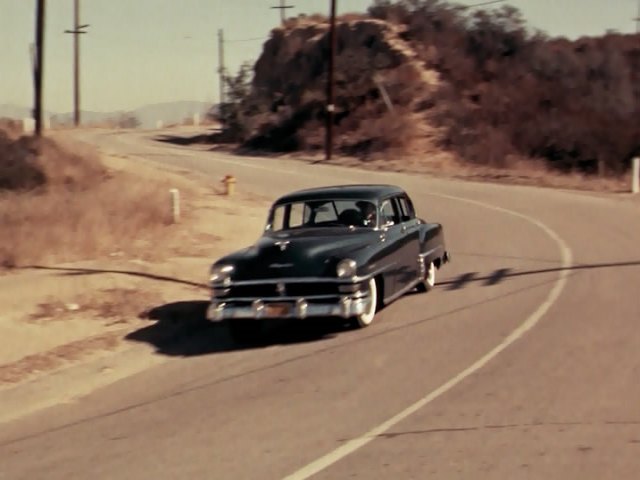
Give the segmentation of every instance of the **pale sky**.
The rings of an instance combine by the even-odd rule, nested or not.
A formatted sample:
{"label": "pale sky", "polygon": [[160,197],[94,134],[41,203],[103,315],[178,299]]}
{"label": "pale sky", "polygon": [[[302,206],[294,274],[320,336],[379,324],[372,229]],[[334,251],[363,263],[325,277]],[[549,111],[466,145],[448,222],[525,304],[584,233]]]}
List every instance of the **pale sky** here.
{"label": "pale sky", "polygon": [[[234,73],[243,61],[255,61],[270,30],[279,23],[279,11],[269,8],[280,0],[81,0],[81,24],[90,24],[87,34],[81,37],[81,86],[83,110],[105,111],[134,109],[146,104],[178,100],[195,100],[213,103],[218,100],[217,55],[217,30],[223,28],[226,41],[225,55],[227,68]],[[634,33],[638,0],[512,0],[505,2],[519,8],[531,27],[540,29],[553,36],[577,37],[587,35],[600,35],[611,29],[624,33]],[[33,86],[29,48],[34,41],[36,0],[0,0],[0,102],[30,107],[33,100]],[[62,33],[73,25],[73,0],[47,0],[44,103],[47,111],[68,112],[73,109],[73,72],[72,35]],[[329,0],[286,0],[292,7],[287,14],[328,13]],[[366,10],[372,0],[338,0],[338,13]],[[478,0],[458,0],[462,4],[475,4]]]}

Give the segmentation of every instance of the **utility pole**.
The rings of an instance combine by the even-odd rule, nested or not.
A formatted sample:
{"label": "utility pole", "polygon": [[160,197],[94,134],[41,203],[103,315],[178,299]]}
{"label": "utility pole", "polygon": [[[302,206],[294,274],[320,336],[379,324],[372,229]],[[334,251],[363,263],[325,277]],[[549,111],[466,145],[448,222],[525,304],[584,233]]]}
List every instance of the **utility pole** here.
{"label": "utility pole", "polygon": [[84,29],[90,26],[88,24],[80,26],[80,11],[79,0],[74,0],[74,26],[73,30],[65,30],[65,33],[74,35],[74,124],[77,128],[80,124],[80,79],[79,58],[80,54],[79,35],[87,33]]}
{"label": "utility pole", "polygon": [[225,77],[224,54],[224,37],[223,30],[219,28],[218,33],[218,56],[219,66],[218,70],[219,78],[219,107],[225,102]]}
{"label": "utility pole", "polygon": [[329,52],[327,82],[326,129],[325,152],[325,160],[331,160],[333,148],[333,129],[335,106],[334,78],[335,70],[336,42],[336,0],[331,0],[330,24],[329,35]]}
{"label": "utility pole", "polygon": [[33,64],[35,98],[34,99],[34,109],[33,113],[35,122],[35,132],[36,136],[41,136],[42,130],[42,101],[43,79],[44,55],[44,40],[45,10],[46,4],[45,0],[37,0],[36,9],[36,47]]}
{"label": "utility pole", "polygon": [[280,10],[281,24],[284,24],[285,18],[285,10],[291,8],[293,8],[293,5],[285,5],[285,0],[280,0],[279,5],[280,6],[273,6],[270,8],[274,9],[278,9]]}

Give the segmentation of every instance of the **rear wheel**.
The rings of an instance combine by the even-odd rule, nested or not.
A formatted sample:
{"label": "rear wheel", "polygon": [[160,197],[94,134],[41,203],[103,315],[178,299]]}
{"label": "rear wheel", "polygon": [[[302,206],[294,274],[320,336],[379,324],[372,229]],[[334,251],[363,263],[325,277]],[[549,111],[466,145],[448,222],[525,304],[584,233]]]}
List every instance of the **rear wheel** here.
{"label": "rear wheel", "polygon": [[373,322],[378,306],[378,287],[375,279],[371,278],[367,284],[369,302],[366,311],[356,316],[354,320],[355,326],[359,328],[364,328],[368,326]]}
{"label": "rear wheel", "polygon": [[417,287],[418,291],[422,292],[426,292],[434,288],[436,281],[436,272],[437,268],[434,262],[429,262],[427,263],[425,259],[420,259],[420,273],[422,280],[418,283]]}

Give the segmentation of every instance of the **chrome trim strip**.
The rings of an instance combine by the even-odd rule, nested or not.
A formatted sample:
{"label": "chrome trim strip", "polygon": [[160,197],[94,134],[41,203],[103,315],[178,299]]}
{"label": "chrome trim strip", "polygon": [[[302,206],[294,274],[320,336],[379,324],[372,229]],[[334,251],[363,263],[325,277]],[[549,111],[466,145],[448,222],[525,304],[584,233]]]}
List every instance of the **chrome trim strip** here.
{"label": "chrome trim strip", "polygon": [[365,282],[374,277],[391,269],[398,263],[394,262],[377,269],[363,276],[357,276],[350,278],[324,277],[274,277],[256,280],[249,280],[233,281],[224,285],[220,282],[211,284],[211,288],[231,288],[237,286],[248,286],[283,283],[288,284],[329,283],[342,284],[346,285]]}
{"label": "chrome trim strip", "polygon": [[263,296],[241,297],[236,297],[216,296],[212,295],[211,300],[218,303],[227,302],[251,302],[255,300],[261,300],[270,303],[295,302],[301,300],[309,300],[313,301],[322,300],[334,300],[346,297],[356,300],[367,297],[368,295],[367,291],[357,290],[352,292],[341,292],[334,294],[300,296]]}
{"label": "chrome trim strip", "polygon": [[[282,283],[289,284],[327,283],[343,284],[347,285],[362,282],[369,279],[373,274],[369,274],[365,276],[358,276],[350,278],[324,277],[291,277],[271,278],[256,280],[252,280],[232,281],[230,284],[224,285],[225,288],[231,288],[235,286],[247,286]],[[212,287],[217,288],[223,286],[221,283],[213,283]]]}
{"label": "chrome trim strip", "polygon": [[259,280],[251,280],[233,281],[228,285],[229,287],[240,286],[246,286],[266,284],[289,283],[342,283],[347,284],[354,283],[352,279],[341,279],[333,277],[273,277]]}
{"label": "chrome trim strip", "polygon": [[346,295],[335,294],[331,295],[320,295],[298,296],[264,296],[242,297],[215,297],[215,300],[222,302],[250,302],[254,300],[263,300],[266,302],[280,303],[285,302],[294,302],[300,299],[309,300],[319,300],[336,299]]}
{"label": "chrome trim strip", "polygon": [[404,288],[390,296],[384,299],[385,303],[389,303],[392,302],[398,298],[402,296],[417,285],[421,280],[421,278],[417,278],[417,279],[410,283],[405,286]]}
{"label": "chrome trim strip", "polygon": [[363,277],[359,277],[362,279],[359,281],[364,281],[368,280],[372,277],[374,277],[383,273],[390,270],[397,265],[397,262],[394,262],[387,265],[383,266]]}
{"label": "chrome trim strip", "polygon": [[[338,317],[349,318],[364,313],[368,307],[368,299],[364,298],[358,299],[348,299],[344,298],[338,302],[317,304],[307,303],[303,309],[296,303],[292,304],[288,315],[279,318],[290,318],[301,319],[309,317]],[[227,320],[239,319],[256,320],[263,318],[269,318],[264,315],[264,309],[259,312],[255,311],[252,305],[242,306],[227,305],[223,302],[218,303],[212,302],[207,309],[206,318],[213,322],[219,322]]]}
{"label": "chrome trim strip", "polygon": [[422,258],[424,258],[437,251],[438,250],[442,250],[443,248],[442,246],[438,246],[426,252],[422,252],[418,255]]}

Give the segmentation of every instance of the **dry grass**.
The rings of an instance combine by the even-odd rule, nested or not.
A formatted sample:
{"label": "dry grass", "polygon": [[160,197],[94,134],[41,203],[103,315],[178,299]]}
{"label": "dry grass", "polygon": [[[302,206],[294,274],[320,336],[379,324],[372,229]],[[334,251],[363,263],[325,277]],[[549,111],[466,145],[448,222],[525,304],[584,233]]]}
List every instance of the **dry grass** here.
{"label": "dry grass", "polygon": [[83,292],[76,296],[72,302],[65,302],[58,298],[51,297],[37,305],[36,310],[26,319],[29,323],[40,324],[55,321],[62,321],[74,318],[91,318],[102,322],[107,326],[130,323],[138,318],[141,313],[163,302],[161,296],[158,292],[129,288],[111,288],[100,290],[96,292]]}
{"label": "dry grass", "polygon": [[123,172],[109,172],[101,163],[97,154],[86,147],[74,146],[72,151],[47,138],[41,143],[23,138],[17,140],[21,146],[12,150],[13,159],[23,151],[31,164],[40,167],[46,179],[44,184],[27,191],[0,191],[0,267],[9,268],[26,264],[80,260],[124,250],[136,242],[149,240],[170,222],[167,191],[168,185],[160,181],[148,182]]}
{"label": "dry grass", "polygon": [[22,122],[17,120],[4,117],[0,118],[0,130],[5,132],[8,137],[15,139],[19,137],[22,134],[23,130]]}
{"label": "dry grass", "polygon": [[6,267],[44,262],[58,262],[84,259],[126,249],[143,235],[148,237],[170,221],[168,214],[166,189],[144,183],[124,174],[119,174],[89,190],[73,191],[62,189],[52,189],[36,194],[11,193],[0,196],[0,223],[4,226],[0,232],[0,264]]}
{"label": "dry grass", "polygon": [[0,365],[0,385],[17,383],[39,372],[47,372],[60,367],[69,362],[89,356],[97,351],[112,350],[118,348],[121,332],[107,332],[59,346],[49,351],[33,354],[11,363]]}

